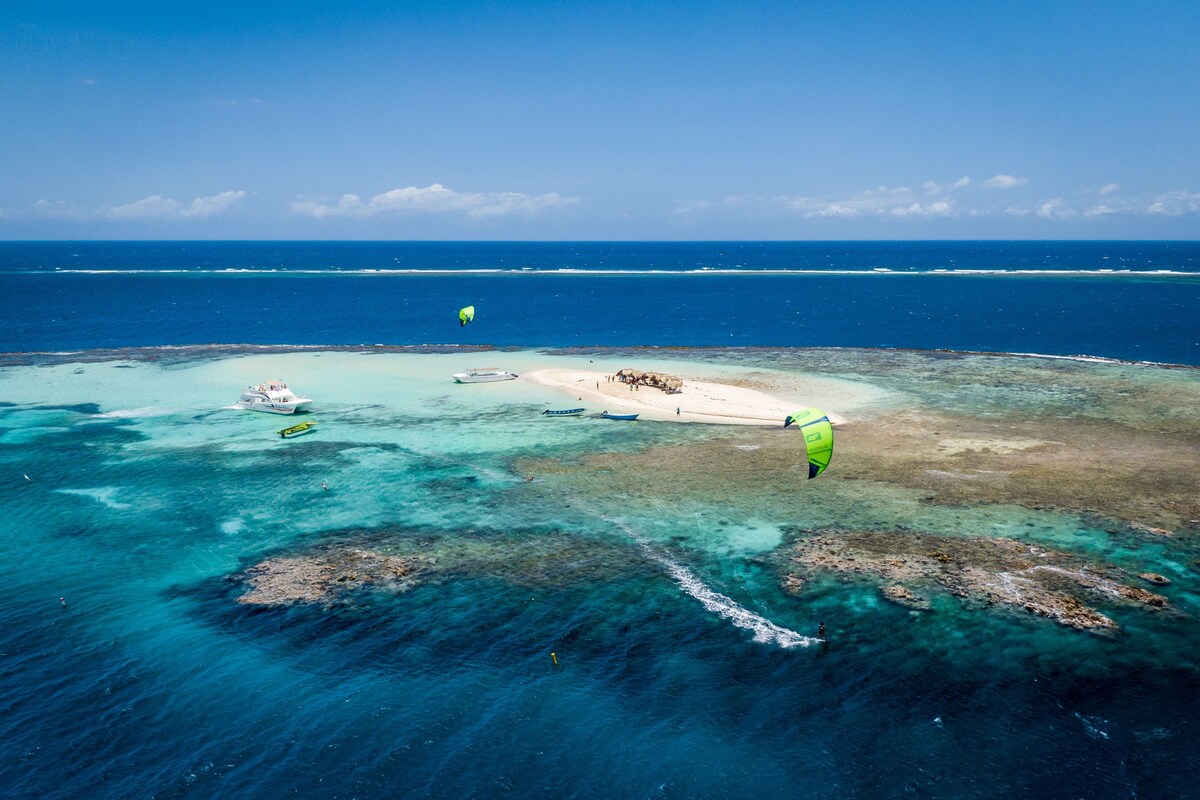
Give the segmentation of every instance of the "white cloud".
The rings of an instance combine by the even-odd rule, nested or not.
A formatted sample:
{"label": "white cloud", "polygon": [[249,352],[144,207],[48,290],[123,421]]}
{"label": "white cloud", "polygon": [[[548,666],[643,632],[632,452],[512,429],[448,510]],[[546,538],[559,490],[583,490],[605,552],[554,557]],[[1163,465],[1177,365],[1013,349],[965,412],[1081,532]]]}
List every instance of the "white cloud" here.
{"label": "white cloud", "polygon": [[1075,211],[1067,205],[1063,198],[1059,197],[1042,202],[1037,208],[1035,213],[1040,217],[1047,219],[1055,219],[1070,218],[1077,215]]}
{"label": "white cloud", "polygon": [[931,195],[935,195],[964,188],[971,184],[971,180],[968,176],[964,176],[949,184],[941,184],[932,180],[927,181],[920,187]]}
{"label": "white cloud", "polygon": [[1145,213],[1153,215],[1178,216],[1188,213],[1195,213],[1200,211],[1200,193],[1193,193],[1182,190],[1178,190],[1159,194],[1145,210]]}
{"label": "white cloud", "polygon": [[941,200],[927,204],[913,203],[906,207],[894,207],[890,212],[894,217],[924,217],[947,216],[951,215],[953,211],[953,203],[949,200]]}
{"label": "white cloud", "polygon": [[157,195],[152,195],[145,198],[126,204],[109,208],[106,215],[115,219],[162,219],[177,216],[183,207],[179,201]]}
{"label": "white cloud", "polygon": [[[1135,197],[1124,196],[1116,184],[1108,184],[1100,190],[1090,188],[1029,203],[999,203],[998,196],[979,192],[950,193],[972,185],[969,177],[947,184],[928,181],[915,188],[879,186],[850,196],[729,195],[719,204],[701,200],[679,204],[675,210],[678,215],[707,215],[739,212],[757,219],[764,215],[786,213],[813,220],[827,219],[872,218],[898,220],[1007,217],[1022,219],[1037,218],[1048,221],[1093,220],[1146,216],[1177,217],[1200,214],[1200,192],[1179,190]],[[1018,185],[1027,181],[1010,176],[997,176],[986,182],[995,185]],[[1095,200],[1097,190],[1105,196],[1101,203]]]}
{"label": "white cloud", "polygon": [[246,192],[241,190],[227,191],[212,196],[195,198],[189,206],[180,211],[180,217],[206,218],[222,212],[239,200],[246,196]]}
{"label": "white cloud", "polygon": [[[847,198],[782,196],[770,199],[760,198],[760,202],[768,202],[799,213],[806,218],[842,218],[868,216],[903,218],[945,216],[956,216],[954,201],[949,198],[930,201],[928,197],[932,182],[927,182],[918,190],[903,186],[899,187],[881,186]],[[938,186],[939,192],[946,188]]]}
{"label": "white cloud", "polygon": [[196,198],[188,206],[175,199],[154,195],[127,204],[106,208],[101,215],[112,219],[131,220],[156,220],[194,218],[206,218],[222,212],[247,194],[244,190],[222,192],[216,195]]}
{"label": "white cloud", "polygon": [[1008,175],[999,174],[983,182],[986,188],[1010,188],[1026,184],[1030,181],[1026,178],[1021,178]]}
{"label": "white cloud", "polygon": [[1116,191],[1120,188],[1118,184],[1110,182],[1098,190],[1098,194],[1102,196],[1108,195]]}
{"label": "white cloud", "polygon": [[114,206],[106,205],[98,209],[76,206],[61,200],[52,201],[42,198],[21,209],[0,209],[0,219],[57,219],[83,221],[92,220],[139,220],[146,221],[192,219],[204,219],[221,213],[247,195],[244,190],[222,192],[211,196],[195,198],[188,204],[156,194],[128,203]]}
{"label": "white cloud", "polygon": [[843,218],[856,216],[860,213],[853,208],[837,203],[829,203],[821,208],[806,214],[806,216],[814,217],[834,218],[841,217]]}
{"label": "white cloud", "polygon": [[319,218],[346,216],[368,217],[384,214],[429,213],[463,213],[472,217],[492,217],[515,213],[533,214],[544,209],[566,206],[580,201],[579,197],[564,197],[556,193],[533,195],[515,192],[459,193],[436,183],[424,188],[412,187],[397,189],[376,195],[365,203],[355,194],[345,194],[335,205],[313,200],[298,200],[291,205],[292,213]]}

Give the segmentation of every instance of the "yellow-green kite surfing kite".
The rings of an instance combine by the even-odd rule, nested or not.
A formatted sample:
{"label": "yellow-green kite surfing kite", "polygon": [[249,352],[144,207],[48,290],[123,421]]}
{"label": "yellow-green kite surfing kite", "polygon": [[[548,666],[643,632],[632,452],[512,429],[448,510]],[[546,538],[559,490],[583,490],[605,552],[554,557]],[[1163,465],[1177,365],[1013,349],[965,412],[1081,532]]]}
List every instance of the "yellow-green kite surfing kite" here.
{"label": "yellow-green kite surfing kite", "polygon": [[833,429],[828,417],[823,411],[815,408],[807,408],[786,417],[784,425],[785,428],[792,424],[797,424],[804,437],[809,465],[808,480],[817,477],[827,468],[832,458],[833,446]]}

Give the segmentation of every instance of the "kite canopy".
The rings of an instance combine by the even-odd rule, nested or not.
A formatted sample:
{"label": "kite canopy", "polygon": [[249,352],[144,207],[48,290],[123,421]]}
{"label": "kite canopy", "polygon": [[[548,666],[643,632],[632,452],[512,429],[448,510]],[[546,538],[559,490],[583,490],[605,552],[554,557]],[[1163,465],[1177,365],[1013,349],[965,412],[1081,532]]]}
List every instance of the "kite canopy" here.
{"label": "kite canopy", "polygon": [[475,310],[474,306],[468,306],[463,308],[459,311],[460,327],[462,327],[473,321],[475,314]]}
{"label": "kite canopy", "polygon": [[815,408],[807,408],[786,417],[784,425],[785,428],[792,424],[797,424],[804,436],[809,464],[809,479],[815,478],[827,468],[831,460],[833,448],[833,431],[832,426],[825,412]]}

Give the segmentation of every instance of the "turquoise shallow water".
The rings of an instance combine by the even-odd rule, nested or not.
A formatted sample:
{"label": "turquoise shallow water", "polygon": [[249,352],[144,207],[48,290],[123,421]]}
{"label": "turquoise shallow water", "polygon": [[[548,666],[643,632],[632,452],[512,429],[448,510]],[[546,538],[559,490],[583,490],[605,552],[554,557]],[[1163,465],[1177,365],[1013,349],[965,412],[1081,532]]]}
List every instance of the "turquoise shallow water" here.
{"label": "turquoise shallow water", "polygon": [[[151,362],[133,361],[0,368],[0,573],[6,585],[0,657],[0,785],[10,797],[1013,797],[1194,797],[1191,759],[1198,741],[1194,545],[1183,539],[1109,533],[1095,519],[1052,509],[921,503],[922,492],[882,480],[837,478],[836,466],[824,477],[726,494],[673,477],[679,464],[662,460],[660,480],[638,486],[605,469],[574,468],[606,455],[687,453],[716,441],[722,461],[752,465],[782,433],[773,429],[542,418],[538,412],[564,396],[524,382],[457,387],[448,375],[480,361],[478,354],[370,355],[322,352]],[[912,526],[947,536],[1009,536],[1172,576],[1170,615],[1121,605],[1104,609],[1123,626],[1115,636],[1089,635],[1028,615],[970,611],[948,596],[923,613],[888,603],[870,583],[826,576],[795,598],[780,589],[780,559],[795,529],[834,527],[885,529]],[[341,549],[377,549],[428,560],[429,573],[400,587],[359,587],[333,603],[257,606],[236,602],[247,588],[242,571],[265,559]],[[873,387],[855,413],[861,417],[914,403],[970,407],[972,365],[958,371],[961,386],[934,393],[912,368],[883,381],[860,364],[839,377]],[[277,376],[316,400],[317,433],[285,442],[273,434],[287,419],[228,409],[242,386]],[[694,355],[691,365],[709,375],[786,382],[795,377],[779,358]],[[528,351],[484,356],[518,372],[549,363],[612,371],[629,360],[621,355],[554,356]],[[1054,393],[1012,389],[1008,406],[1052,407]],[[810,640],[820,621],[831,631],[827,647]],[[529,463],[564,465],[523,480]],[[1159,382],[1195,380],[1156,372]]]}

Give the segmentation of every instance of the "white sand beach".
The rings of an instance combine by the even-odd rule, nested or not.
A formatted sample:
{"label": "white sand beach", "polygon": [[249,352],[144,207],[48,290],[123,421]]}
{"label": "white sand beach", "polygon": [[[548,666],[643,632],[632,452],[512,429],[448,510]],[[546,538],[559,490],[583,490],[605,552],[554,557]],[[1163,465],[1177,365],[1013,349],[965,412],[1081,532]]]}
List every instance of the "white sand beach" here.
{"label": "white sand beach", "polygon": [[[829,408],[829,391],[821,391],[819,397],[778,397],[750,388],[719,383],[692,380],[684,375],[682,391],[670,394],[658,388],[644,386],[634,387],[610,378],[607,373],[584,370],[555,368],[536,370],[522,374],[522,380],[559,389],[572,399],[600,406],[614,413],[638,413],[644,419],[721,424],[770,426],[782,424],[786,416],[807,406],[817,406],[826,412],[834,425],[845,425],[848,419]],[[865,398],[847,397],[843,399],[847,406],[860,404]]]}

